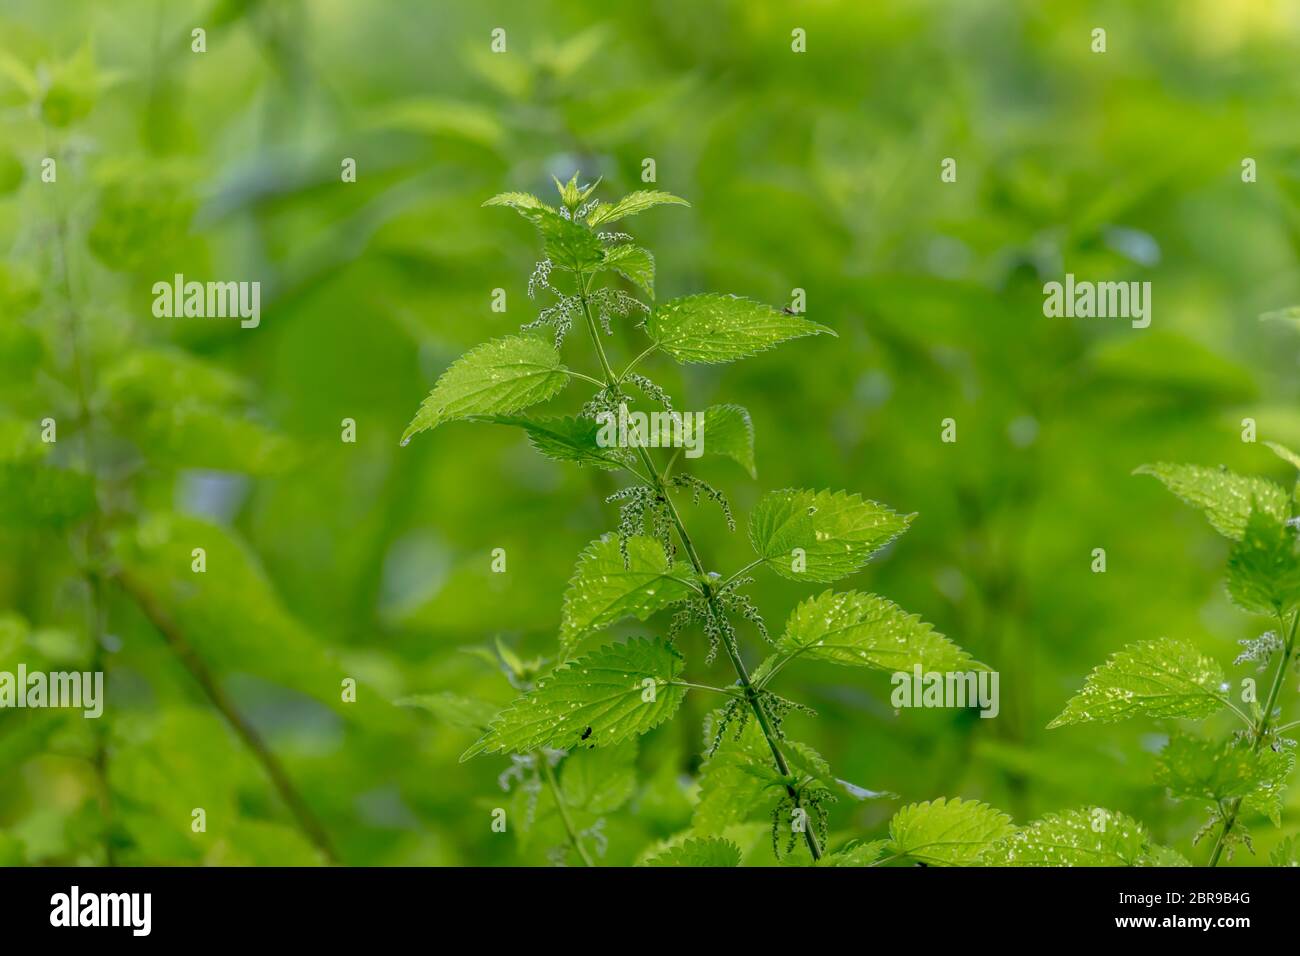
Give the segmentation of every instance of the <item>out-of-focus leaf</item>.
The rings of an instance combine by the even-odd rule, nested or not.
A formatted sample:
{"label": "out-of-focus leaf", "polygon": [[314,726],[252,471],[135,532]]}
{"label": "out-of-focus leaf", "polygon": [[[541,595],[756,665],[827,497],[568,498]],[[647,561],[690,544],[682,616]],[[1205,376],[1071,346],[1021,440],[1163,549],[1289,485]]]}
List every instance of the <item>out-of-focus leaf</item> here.
{"label": "out-of-focus leaf", "polygon": [[565,759],[560,770],[559,781],[566,802],[573,808],[591,814],[606,814],[619,809],[634,795],[636,788],[636,767],[637,743],[634,738],[614,746],[595,749],[578,748]]}
{"label": "out-of-focus leaf", "polygon": [[497,113],[479,104],[432,97],[418,97],[385,104],[371,113],[369,123],[373,128],[394,130],[426,136],[452,136],[491,148],[498,148],[505,139],[506,132]]}
{"label": "out-of-focus leaf", "polygon": [[399,699],[394,702],[396,706],[417,708],[425,710],[446,723],[456,727],[481,733],[487,729],[496,713],[496,708],[485,702],[450,692],[414,695]]}
{"label": "out-of-focus leaf", "polygon": [[1265,446],[1269,448],[1279,458],[1300,470],[1300,454],[1296,453],[1280,443],[1272,442],[1264,442]]}
{"label": "out-of-focus leaf", "polygon": [[84,473],[30,462],[0,462],[0,526],[27,528],[61,528],[73,523],[89,514],[95,508],[94,485],[91,477]]}

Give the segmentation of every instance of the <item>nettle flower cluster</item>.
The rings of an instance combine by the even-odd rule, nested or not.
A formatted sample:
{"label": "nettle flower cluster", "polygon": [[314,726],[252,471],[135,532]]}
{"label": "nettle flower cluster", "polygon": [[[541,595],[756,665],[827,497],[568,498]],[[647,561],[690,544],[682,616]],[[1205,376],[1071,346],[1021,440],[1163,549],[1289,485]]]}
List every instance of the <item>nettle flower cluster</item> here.
{"label": "nettle flower cluster", "polygon": [[[802,843],[813,860],[826,857],[827,803],[885,796],[838,780],[815,750],[786,736],[783,719],[793,709],[808,710],[768,686],[795,658],[894,671],[918,664],[927,670],[963,671],[985,667],[923,621],[877,595],[828,591],[799,605],[782,635],[773,638],[747,589],[760,568],[797,581],[828,583],[853,574],[906,529],[913,517],[844,491],[780,490],[760,498],[747,523],[756,559],[727,577],[708,568],[682,517],[684,504],[717,506],[731,531],[737,525],[724,493],[681,469],[680,455],[635,443],[613,448],[597,441],[598,417],[640,400],[672,409],[668,392],[635,369],[657,352],[683,363],[722,364],[754,355],[793,338],[834,332],[799,315],[737,296],[705,293],[654,304],[655,259],[630,234],[604,228],[660,204],[688,205],[676,196],[653,190],[636,191],[611,204],[594,199],[595,184],[579,187],[577,175],[559,189],[556,208],[526,193],[504,193],[484,204],[512,208],[538,229],[546,251],[527,287],[543,308],[520,334],[487,342],[458,359],[440,377],[401,439],[458,419],[522,427],[535,448],[548,458],[625,474],[630,483],[606,499],[619,506],[617,528],[583,550],[566,594],[554,660],[523,662],[498,645],[502,668],[523,694],[505,710],[483,721],[483,735],[464,755],[511,754],[511,781],[528,791],[530,814],[544,786],[550,786],[576,856],[590,864],[594,827],[580,828],[581,808],[566,805],[574,789],[556,785],[569,763],[591,752],[616,749],[674,716],[688,691],[717,693],[724,701],[707,722],[700,800],[691,828],[656,860],[671,864],[738,863],[740,850],[720,836],[733,822],[770,817],[774,852],[781,857]],[[727,403],[704,411],[704,454],[728,456],[754,475],[752,423],[745,408]],[[737,675],[729,688],[686,681],[682,646],[691,631],[702,636],[706,662],[724,653]],[[666,635],[592,646],[602,630],[625,618],[646,619],[670,612]],[[574,382],[594,388],[578,415],[545,417],[517,413],[554,397]],[[619,373],[612,366],[604,342],[631,319],[649,342]],[[596,375],[569,369],[560,354],[576,324],[584,327],[596,362]],[[769,648],[767,657],[752,673],[743,660],[742,622]],[[862,863],[861,850],[851,845],[830,859]]]}

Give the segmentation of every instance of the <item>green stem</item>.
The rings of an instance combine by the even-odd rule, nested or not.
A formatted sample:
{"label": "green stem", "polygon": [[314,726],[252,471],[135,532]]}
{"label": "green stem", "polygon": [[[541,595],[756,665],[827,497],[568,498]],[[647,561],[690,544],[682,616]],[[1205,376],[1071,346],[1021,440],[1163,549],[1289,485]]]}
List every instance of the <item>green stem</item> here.
{"label": "green stem", "polygon": [[603,388],[605,383],[591,376],[569,369],[561,369],[561,371],[571,377],[581,379]]}
{"label": "green stem", "polygon": [[635,358],[631,360],[627,366],[617,378],[616,383],[621,383],[634,368],[646,357],[651,354],[659,348],[659,344],[653,344]]}
{"label": "green stem", "polygon": [[[663,498],[678,537],[702,585],[704,596],[713,614],[719,617],[726,616],[711,585],[704,565],[672,499],[648,452],[643,446],[637,445],[636,450],[648,474],[653,476],[652,484],[657,494]],[[779,774],[787,780],[792,775],[769,719],[759,700],[759,691],[754,685],[736,647],[724,637],[722,643],[732,664],[743,694],[765,738]],[[587,326],[609,387],[617,383],[600,339],[597,325],[588,303],[590,277],[581,274],[578,278],[579,296]],[[803,833],[812,858],[816,861],[822,857],[820,843],[811,825],[805,825]],[[800,794],[792,784],[786,783],[785,789],[794,807],[800,809]]]}
{"label": "green stem", "polygon": [[[1300,611],[1297,611],[1293,619],[1279,665],[1274,677],[1264,709],[1254,730],[1253,754],[1258,752],[1268,734],[1279,695],[1294,652],[1298,626],[1300,626]],[[1223,825],[1218,837],[1208,865],[1213,868],[1218,865],[1226,845],[1227,838],[1234,827],[1242,804],[1242,798],[1238,797],[1229,802]],[[1279,621],[1283,631],[1287,631],[1285,618],[1279,612]]]}
{"label": "green stem", "polygon": [[677,686],[697,689],[709,691],[721,694],[736,699],[743,699],[743,695],[736,690],[729,688],[723,688],[710,685],[696,683],[688,681],[674,680],[669,682],[670,686]]}
{"label": "green stem", "polygon": [[551,791],[564,827],[575,850],[585,866],[591,867],[595,865],[582,842],[570,818],[567,804],[563,796],[544,750],[536,755],[542,770],[543,775]]}

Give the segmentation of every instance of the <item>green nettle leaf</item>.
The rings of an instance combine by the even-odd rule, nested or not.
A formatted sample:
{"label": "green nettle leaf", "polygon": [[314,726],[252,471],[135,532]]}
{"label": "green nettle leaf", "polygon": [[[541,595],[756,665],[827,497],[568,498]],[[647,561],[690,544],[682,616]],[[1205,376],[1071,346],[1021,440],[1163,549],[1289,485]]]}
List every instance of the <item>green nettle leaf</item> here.
{"label": "green nettle leaf", "polygon": [[644,621],[657,611],[690,596],[693,590],[682,581],[693,579],[693,571],[683,562],[669,563],[659,542],[645,536],[638,535],[627,538],[628,566],[624,566],[618,538],[613,535],[607,535],[587,546],[580,558],[564,598],[560,636],[561,646],[566,652],[585,636],[627,617],[634,617]]}
{"label": "green nettle leaf", "polygon": [[1028,825],[988,848],[979,861],[982,865],[1039,867],[1048,866],[1101,866],[1124,867],[1171,864],[1170,852],[1153,845],[1149,835],[1141,825],[1125,815],[1100,808],[1084,808],[1050,814]]}
{"label": "green nettle leaf", "polygon": [[1152,844],[1146,856],[1140,860],[1139,865],[1147,867],[1165,868],[1182,867],[1191,867],[1192,863],[1175,849],[1162,845]]}
{"label": "green nettle leaf", "polygon": [[531,445],[542,455],[553,460],[593,465],[604,470],[615,470],[622,467],[616,450],[599,446],[597,438],[600,426],[591,418],[571,416],[532,419],[520,416],[492,415],[474,419],[493,423],[520,427],[525,431]]}
{"label": "green nettle leaf", "polygon": [[1285,839],[1274,848],[1269,857],[1270,865],[1277,867],[1300,867],[1300,837],[1293,835]]}
{"label": "green nettle leaf", "polygon": [[783,742],[787,750],[786,758],[792,772],[805,783],[817,783],[835,795],[845,795],[856,801],[875,799],[895,799],[898,795],[888,791],[875,791],[834,776],[829,764],[814,748],[801,742],[787,739]]}
{"label": "green nettle leaf", "polygon": [[699,772],[699,799],[692,816],[692,829],[705,834],[721,834],[730,825],[741,822],[760,812],[764,812],[779,799],[777,776],[769,753],[764,754],[747,728],[740,741],[727,739],[705,763]]}
{"label": "green nettle leaf", "polygon": [[661,204],[675,204],[689,207],[690,203],[683,199],[667,192],[655,190],[639,190],[628,194],[614,204],[602,203],[589,213],[586,218],[587,223],[593,227],[613,222]]}
{"label": "green nettle leaf", "polygon": [[568,379],[557,350],[547,341],[533,336],[509,336],[484,343],[457,359],[441,376],[402,436],[404,444],[414,435],[446,422],[482,415],[510,413],[552,398],[565,387]]}
{"label": "green nettle leaf", "polygon": [[[891,672],[909,671],[918,664],[924,672],[960,672],[988,669],[916,615],[908,613],[889,600],[877,595],[851,591],[836,593],[829,590],[816,597],[806,599],[792,612],[783,635],[777,643],[776,661],[781,665],[797,657],[853,666],[862,666]],[[772,666],[765,663],[755,673],[754,679],[759,681]]]}
{"label": "green nettle leaf", "polygon": [[671,717],[680,705],[687,689],[673,682],[682,669],[682,657],[662,639],[634,639],[624,643],[605,646],[556,669],[498,715],[488,733],[461,755],[462,762],[481,753],[526,753],[542,748],[569,749],[610,746],[652,729]]}
{"label": "green nettle leaf", "polygon": [[1279,322],[1291,325],[1300,331],[1300,307],[1294,306],[1292,307],[1271,311],[1261,314],[1259,318],[1262,321]]}
{"label": "green nettle leaf", "polygon": [[958,866],[975,864],[990,846],[1012,835],[1015,830],[1010,817],[1001,811],[976,801],[940,798],[935,800],[903,807],[889,823],[888,853],[931,865]]}
{"label": "green nettle leaf", "polygon": [[882,504],[843,492],[786,489],[768,493],[757,503],[750,516],[749,531],[751,541],[758,555],[778,574],[789,579],[829,583],[860,569],[882,548],[907,529],[914,515],[902,515]]}
{"label": "green nettle leaf", "polygon": [[583,187],[578,182],[579,172],[575,171],[567,183],[561,183],[557,177],[552,177],[563,205],[570,211],[576,210],[593,193],[600,183],[600,179]]}
{"label": "green nettle leaf", "polygon": [[603,265],[605,257],[605,246],[601,239],[587,227],[548,210],[538,210],[536,222],[544,240],[546,255],[556,267],[572,272],[583,272],[595,269]]}
{"label": "green nettle leaf", "polygon": [[95,509],[94,481],[91,476],[82,472],[49,467],[33,462],[0,463],[0,527],[9,526],[23,528],[44,527],[64,527],[74,523]]}
{"label": "green nettle leaf", "polygon": [[745,468],[752,478],[756,476],[754,453],[754,431],[749,412],[744,407],[734,404],[722,404],[709,407],[704,414],[704,453],[729,457]]}
{"label": "green nettle leaf", "polygon": [[537,223],[542,212],[556,213],[554,209],[544,203],[536,195],[520,192],[503,192],[489,199],[482,204],[486,207],[499,206],[511,208],[517,211],[522,216],[532,222]]}
{"label": "green nettle leaf", "polygon": [[448,724],[456,727],[481,733],[487,730],[497,709],[485,702],[449,692],[440,693],[408,696],[394,701],[395,706],[423,709]]}
{"label": "green nettle leaf", "polygon": [[886,854],[889,843],[886,839],[860,843],[855,843],[833,853],[825,855],[816,865],[826,867],[863,867],[870,866]]}
{"label": "green nettle leaf", "polygon": [[825,326],[752,300],[732,295],[705,293],[675,299],[658,306],[645,322],[650,338],[664,351],[680,362],[713,364],[729,362],[759,353],[789,339],[824,333],[835,335],[834,331]]}
{"label": "green nettle leaf", "polygon": [[1048,725],[1048,729],[1090,721],[1113,722],[1135,716],[1202,719],[1225,706],[1221,688],[1224,682],[1223,672],[1215,661],[1203,655],[1188,643],[1167,638],[1132,645],[1118,652],[1089,675],[1081,692],[1068,701],[1065,710]]}
{"label": "green nettle leaf", "polygon": [[1231,741],[1212,741],[1185,734],[1173,736],[1162,752],[1156,770],[1156,781],[1167,788],[1171,796],[1180,799],[1200,799],[1216,805],[1231,799],[1242,799],[1247,809],[1254,809],[1269,817],[1276,825],[1280,825],[1281,802],[1287,780],[1294,766],[1295,756],[1291,751],[1256,750],[1248,744]]}
{"label": "green nettle leaf", "polygon": [[183,403],[153,408],[148,414],[123,415],[122,430],[133,437],[144,456],[159,465],[243,472],[254,475],[268,475],[281,473],[293,467],[299,460],[298,447],[290,440],[256,422],[216,407]]}
{"label": "green nettle leaf", "polygon": [[559,782],[564,798],[570,807],[592,814],[610,813],[620,808],[634,795],[636,788],[636,769],[637,741],[632,739],[611,747],[577,750],[564,760],[560,770]]}
{"label": "green nettle leaf", "polygon": [[1264,445],[1272,451],[1280,459],[1290,464],[1295,468],[1300,469],[1300,454],[1298,454],[1287,447],[1275,442],[1264,442]]}
{"label": "green nettle leaf", "polygon": [[648,860],[645,865],[656,867],[737,867],[740,861],[740,850],[736,845],[725,839],[712,837],[701,839],[688,839],[680,845],[672,848]]}
{"label": "green nettle leaf", "polygon": [[100,380],[101,387],[111,402],[135,409],[147,409],[157,405],[172,405],[183,402],[194,403],[225,404],[246,398],[250,390],[246,383],[212,363],[179,350],[165,349],[146,349],[128,352],[105,369]]}
{"label": "green nettle leaf", "polygon": [[1256,510],[1251,513],[1243,538],[1233,547],[1228,563],[1227,586],[1231,598],[1243,609],[1263,614],[1287,614],[1300,604],[1300,537],[1294,529],[1265,512]]}
{"label": "green nettle leaf", "polygon": [[1158,463],[1139,467],[1134,473],[1156,477],[1172,492],[1187,503],[1203,510],[1212,526],[1227,538],[1239,539],[1244,535],[1252,508],[1258,508],[1282,521],[1288,518],[1288,496],[1281,487],[1266,479],[1238,475],[1224,469],[1215,469],[1198,466]]}
{"label": "green nettle leaf", "polygon": [[[692,818],[692,828],[699,833],[720,834],[731,825],[753,819],[768,819],[773,806],[785,796],[785,780],[777,773],[768,744],[755,722],[750,721],[737,738],[728,732],[717,749],[701,768],[699,779],[699,799]],[[891,797],[890,793],[870,791],[834,777],[827,762],[812,748],[797,741],[785,740],[782,745],[791,773],[804,783],[816,783],[835,794],[858,800]],[[710,716],[705,736],[710,741],[717,713]]]}
{"label": "green nettle leaf", "polygon": [[1254,790],[1243,798],[1242,811],[1258,813],[1268,818],[1275,826],[1280,827],[1282,810],[1290,778],[1295,768],[1296,760],[1295,752],[1291,750],[1274,751],[1270,748],[1265,748],[1257,753],[1258,784]]}
{"label": "green nettle leaf", "polygon": [[638,286],[653,300],[654,296],[655,270],[655,259],[649,251],[641,247],[630,244],[623,244],[606,249],[602,268],[610,269],[619,273]]}

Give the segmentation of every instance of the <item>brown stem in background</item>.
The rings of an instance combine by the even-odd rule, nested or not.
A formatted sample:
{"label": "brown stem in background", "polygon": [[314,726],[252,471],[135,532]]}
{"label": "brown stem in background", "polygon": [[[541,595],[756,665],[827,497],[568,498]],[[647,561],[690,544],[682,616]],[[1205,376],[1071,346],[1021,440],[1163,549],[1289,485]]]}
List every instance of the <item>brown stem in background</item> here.
{"label": "brown stem in background", "polygon": [[300,794],[284,768],[254,727],[236,708],[219,684],[204,660],[196,652],[174,621],[143,584],[126,572],[120,570],[113,579],[127,596],[131,598],[162,636],[180,661],[200,685],[210,702],[222,715],[261,764],[303,832],[332,864],[338,861],[327,832]]}

